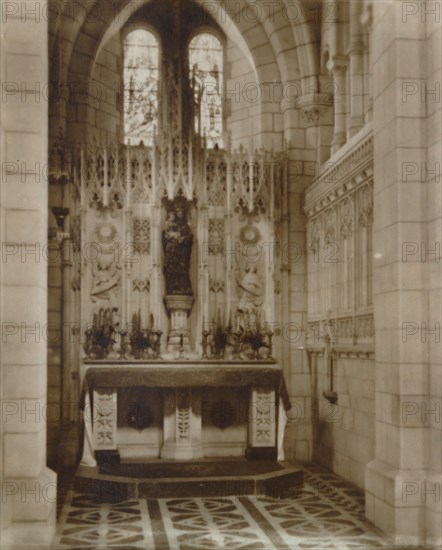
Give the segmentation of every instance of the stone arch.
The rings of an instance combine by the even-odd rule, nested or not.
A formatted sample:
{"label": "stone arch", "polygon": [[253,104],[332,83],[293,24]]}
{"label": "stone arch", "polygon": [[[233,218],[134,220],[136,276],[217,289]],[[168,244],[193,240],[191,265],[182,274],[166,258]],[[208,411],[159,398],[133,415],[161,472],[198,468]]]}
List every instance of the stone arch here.
{"label": "stone arch", "polygon": [[[266,13],[266,2],[246,3],[249,9],[251,5],[261,5],[260,15],[265,14],[254,21],[240,16],[244,5],[236,4],[238,11],[228,13],[223,2],[214,2],[210,10],[202,0],[196,0],[198,4],[206,8],[223,30],[238,46],[249,61],[258,83],[270,81],[283,83],[297,79],[299,70],[303,93],[311,87],[317,87],[317,56],[313,44],[312,32],[307,17],[307,11],[302,1],[288,3],[282,0],[279,12]],[[74,81],[79,86],[87,86],[95,61],[107,39],[123,26],[129,14],[147,4],[149,0],[138,0],[134,2],[123,0],[114,6],[98,0],[79,11],[76,22],[67,21],[68,14],[64,14],[54,32],[60,34],[59,39],[63,44],[60,80],[64,82]],[[289,9],[296,9],[296,13],[291,13]],[[264,111],[261,104],[261,117]],[[89,55],[85,56],[86,47]],[[55,38],[54,47],[58,44]],[[262,58],[266,63],[260,63]]]}
{"label": "stone arch", "polygon": [[[93,65],[99,54],[101,49],[110,37],[119,31],[125,25],[127,2],[122,2],[118,5],[118,9],[111,9],[108,3],[103,3],[97,0],[96,4],[104,6],[101,14],[103,21],[99,24],[93,20],[89,20],[83,12],[83,21],[70,50],[70,58],[65,74],[66,81],[75,80],[80,84],[86,85],[88,79],[92,73]],[[254,47],[262,46],[266,47],[267,70],[269,65],[274,66],[270,78],[274,80],[280,80],[277,63],[271,47],[268,43],[267,35],[260,25],[256,27],[245,24],[240,28],[234,24],[231,17],[221,8],[215,12],[209,13],[224,31],[241,50],[249,62],[254,71],[257,83],[269,78],[260,73],[260,65],[253,53]],[[83,43],[85,39],[88,44],[90,55],[85,58]],[[149,1],[137,2],[137,6],[141,7]],[[204,2],[198,1],[197,3],[204,6]]]}

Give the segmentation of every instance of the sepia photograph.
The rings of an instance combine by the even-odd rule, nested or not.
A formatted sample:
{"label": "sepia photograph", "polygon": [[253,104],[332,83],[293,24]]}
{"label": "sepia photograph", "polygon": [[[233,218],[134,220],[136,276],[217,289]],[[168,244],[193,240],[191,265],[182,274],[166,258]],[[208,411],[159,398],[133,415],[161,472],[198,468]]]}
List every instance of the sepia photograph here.
{"label": "sepia photograph", "polygon": [[421,550],[442,548],[442,339],[442,179],[442,0],[1,0],[0,357],[1,414],[0,419],[0,550]]}

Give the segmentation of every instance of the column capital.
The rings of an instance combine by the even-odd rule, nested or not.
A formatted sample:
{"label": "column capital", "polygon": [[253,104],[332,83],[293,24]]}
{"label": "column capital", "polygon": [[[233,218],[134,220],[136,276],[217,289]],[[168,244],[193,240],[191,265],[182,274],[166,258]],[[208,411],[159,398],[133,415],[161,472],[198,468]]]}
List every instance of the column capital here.
{"label": "column capital", "polygon": [[331,73],[336,74],[344,74],[347,68],[349,61],[348,56],[338,55],[334,55],[327,63],[327,68]]}
{"label": "column capital", "polygon": [[317,124],[322,114],[334,103],[332,103],[330,94],[315,92],[313,93],[304,95],[299,98],[296,103],[296,107],[301,110],[304,120],[308,123]]}

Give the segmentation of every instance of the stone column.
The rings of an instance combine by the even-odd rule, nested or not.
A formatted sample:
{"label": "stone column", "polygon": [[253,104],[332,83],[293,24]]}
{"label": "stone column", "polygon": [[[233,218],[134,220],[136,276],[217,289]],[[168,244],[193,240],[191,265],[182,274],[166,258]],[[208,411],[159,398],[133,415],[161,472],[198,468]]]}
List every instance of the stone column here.
{"label": "stone column", "polygon": [[350,100],[350,115],[348,123],[348,130],[349,138],[358,132],[362,127],[364,123],[363,102],[363,82],[364,78],[363,61],[363,40],[362,42],[363,32],[359,15],[361,2],[350,2],[349,6],[350,12],[350,43],[348,51],[349,57]]}
{"label": "stone column", "polygon": [[334,82],[334,132],[331,150],[332,154],[338,151],[347,141],[347,132],[346,119],[347,115],[346,96],[346,76],[348,60],[345,56],[335,56],[328,62],[327,66],[328,70],[333,74]]}
{"label": "stone column", "polygon": [[0,233],[3,254],[1,270],[2,336],[1,368],[2,390],[2,437],[3,459],[1,465],[2,493],[2,524],[1,543],[3,548],[48,547],[55,533],[56,495],[56,474],[46,467],[47,342],[41,330],[47,325],[47,262],[42,254],[43,247],[47,244],[48,222],[48,183],[43,174],[48,161],[48,103],[41,94],[48,80],[47,21],[41,14],[46,2],[30,3],[15,6],[14,15],[5,14],[2,23],[1,62],[8,92],[4,97],[1,106],[2,133],[1,140],[2,175],[0,205]]}
{"label": "stone column", "polygon": [[365,115],[364,119],[366,123],[371,121],[373,117],[373,92],[372,55],[372,7],[369,3],[364,9],[360,17],[361,23],[364,30],[364,46],[365,50],[364,55],[364,100],[365,104],[364,107]]}
{"label": "stone column", "polygon": [[[312,182],[317,167],[315,162],[317,154],[315,137],[316,127],[307,127],[300,108],[293,109],[293,105],[283,101],[281,108],[284,114],[285,138],[292,145],[289,150],[289,160],[284,185],[282,212],[281,272],[281,323],[279,332],[275,330],[275,345],[281,342],[281,362],[290,397],[290,402],[294,405],[293,410],[298,411],[295,416],[288,414],[284,447],[287,458],[303,461],[311,461],[312,451],[311,397],[310,374],[303,347],[306,333],[307,319],[307,290],[306,285],[307,263],[305,254],[297,255],[296,250],[304,250],[306,234],[306,221],[304,209],[304,195],[306,187]],[[312,94],[313,106],[313,115],[318,101],[319,94]]]}
{"label": "stone column", "polygon": [[[74,348],[75,344],[72,344],[72,325],[75,321],[74,308],[75,292],[72,287],[73,269],[73,244],[71,230],[72,214],[70,210],[64,222],[64,237],[60,245],[62,263],[61,267],[62,277],[61,303],[63,328],[60,332],[62,336],[62,388],[61,405],[62,411],[60,439],[58,445],[59,464],[68,467],[75,467],[77,461],[79,449],[79,427],[77,417],[77,411],[72,410],[78,401],[78,374]],[[69,190],[65,190],[65,195],[69,195]]]}
{"label": "stone column", "polygon": [[305,125],[306,140],[311,147],[316,150],[316,164],[318,169],[330,155],[330,136],[333,126],[333,111],[332,104],[333,96],[329,93],[311,93],[313,94],[304,95],[299,98],[297,102],[297,106],[302,113]]}
{"label": "stone column", "polygon": [[[366,512],[368,519],[393,538],[393,544],[441,544],[441,382],[440,307],[441,299],[440,254],[441,216],[440,154],[441,146],[440,124],[441,114],[440,85],[441,58],[440,54],[441,28],[436,13],[422,11],[431,8],[425,3],[417,5],[414,16],[407,11],[405,2],[373,2],[374,113],[374,223],[373,227],[375,342],[376,375],[375,380],[376,417],[375,436],[375,458],[366,467]],[[428,56],[434,45],[438,44],[438,54]]]}

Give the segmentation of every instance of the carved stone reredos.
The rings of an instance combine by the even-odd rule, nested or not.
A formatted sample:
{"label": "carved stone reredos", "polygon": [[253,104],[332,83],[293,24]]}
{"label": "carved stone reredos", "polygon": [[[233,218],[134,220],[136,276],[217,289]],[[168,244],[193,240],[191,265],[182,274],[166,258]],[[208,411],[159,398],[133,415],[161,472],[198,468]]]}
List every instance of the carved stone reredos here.
{"label": "carved stone reredos", "polygon": [[171,200],[165,197],[164,197],[162,202],[167,213],[172,212],[177,212],[179,209],[185,213],[185,217],[188,221],[191,208],[196,205],[196,199],[188,200],[183,196],[179,194]]}

